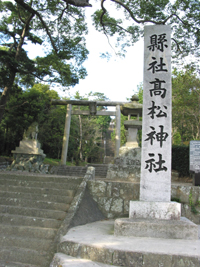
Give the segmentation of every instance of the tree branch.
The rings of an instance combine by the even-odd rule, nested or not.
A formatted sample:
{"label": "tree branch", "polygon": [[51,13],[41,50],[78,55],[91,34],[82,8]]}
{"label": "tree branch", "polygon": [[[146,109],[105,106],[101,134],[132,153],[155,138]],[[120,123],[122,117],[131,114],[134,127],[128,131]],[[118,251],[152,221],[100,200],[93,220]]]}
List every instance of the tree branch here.
{"label": "tree branch", "polygon": [[48,37],[49,36],[51,44],[52,44],[52,46],[56,53],[58,52],[58,49],[57,49],[50,33],[48,27],[42,18],[39,12],[38,12],[31,7],[25,3],[24,2],[23,0],[15,0],[18,4],[22,6],[24,9],[28,11],[32,14],[36,15],[38,17],[47,33]]}
{"label": "tree branch", "polygon": [[64,0],[64,2],[66,2],[68,4],[78,7],[92,7],[92,5],[88,3],[90,2],[87,0]]}

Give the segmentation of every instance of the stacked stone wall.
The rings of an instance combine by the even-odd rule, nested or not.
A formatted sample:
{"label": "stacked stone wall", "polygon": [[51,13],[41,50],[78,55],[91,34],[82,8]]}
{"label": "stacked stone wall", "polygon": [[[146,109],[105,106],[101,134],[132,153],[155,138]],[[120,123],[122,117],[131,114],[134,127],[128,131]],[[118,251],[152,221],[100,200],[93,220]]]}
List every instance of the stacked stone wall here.
{"label": "stacked stone wall", "polygon": [[[129,214],[129,204],[130,200],[136,201],[139,200],[139,190],[140,186],[139,183],[122,182],[102,181],[88,181],[87,184],[89,191],[93,198],[97,203],[99,208],[104,215],[108,218],[112,218],[127,217]],[[195,223],[200,225],[200,187],[194,186],[190,184],[172,184],[171,197],[173,201],[177,201],[181,203],[181,216],[186,217]],[[195,207],[196,212],[193,211]]]}
{"label": "stacked stone wall", "polygon": [[139,198],[139,183],[119,182],[97,181],[88,181],[87,183],[90,193],[95,201],[98,203],[98,206],[102,213],[108,218],[116,218],[122,216],[122,217],[126,216],[127,217],[129,213],[129,201],[132,200],[138,200]]}

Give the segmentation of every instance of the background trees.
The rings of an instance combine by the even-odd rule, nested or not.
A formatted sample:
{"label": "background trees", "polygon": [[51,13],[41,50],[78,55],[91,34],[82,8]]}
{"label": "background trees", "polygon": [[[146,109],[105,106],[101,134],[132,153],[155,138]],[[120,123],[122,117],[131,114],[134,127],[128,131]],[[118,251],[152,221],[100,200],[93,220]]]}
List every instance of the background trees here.
{"label": "background trees", "polygon": [[[11,92],[14,93],[15,88],[14,83],[25,86],[33,86],[34,82],[39,79],[48,82],[55,82],[66,87],[75,85],[80,78],[84,78],[86,74],[86,70],[82,66],[83,61],[87,58],[88,51],[85,47],[85,41],[84,36],[87,32],[87,28],[85,22],[84,10],[74,6],[88,6],[89,4],[85,1],[40,1],[30,1],[16,0],[14,1],[0,1],[0,10],[1,14],[0,25],[0,37],[1,41],[0,52],[0,88],[2,91],[0,102],[0,121],[2,119],[6,103]],[[42,57],[37,56],[35,60],[30,60],[27,53],[27,45],[30,43],[44,45],[46,55]]]}
{"label": "background trees", "polygon": [[[64,0],[54,1],[50,0],[42,1],[35,0],[27,1],[22,0],[6,1],[0,0],[0,7],[1,16],[0,23],[0,37],[1,41],[0,56],[0,88],[3,90],[0,101],[0,121],[1,121],[7,100],[14,83],[33,86],[35,79],[60,83],[63,87],[75,85],[79,79],[85,77],[86,72],[82,65],[87,56],[88,52],[85,47],[84,35],[87,34],[87,28],[85,20],[84,8],[92,5],[86,0]],[[123,1],[117,0],[99,0],[100,10],[96,10],[93,16],[94,25],[98,31],[101,31],[109,37],[114,37],[119,54],[123,54],[126,47],[135,43],[143,34],[143,28],[144,24],[172,24],[172,29],[174,53],[176,54],[176,59],[187,55],[190,53],[199,57],[200,30],[199,32],[200,20],[199,18],[200,10],[199,0],[177,0],[173,1],[167,0],[153,0],[149,1],[141,0],[127,0]],[[30,60],[27,53],[27,47],[29,43],[44,45],[45,57],[38,57],[34,60]],[[114,5],[107,6],[108,2]]]}
{"label": "background trees", "polygon": [[[61,154],[66,112],[66,106],[59,106],[51,105],[51,99],[60,99],[56,91],[50,89],[49,85],[35,84],[33,87],[25,91],[20,88],[15,88],[15,94],[12,94],[7,104],[4,117],[0,125],[0,141],[1,145],[0,149],[0,153],[6,155],[11,155],[11,150],[14,150],[19,145],[19,141],[23,139],[23,133],[33,122],[37,121],[39,125],[39,129],[38,138],[41,144],[45,154],[49,157],[59,159]],[[68,160],[73,160],[77,162],[82,161],[103,161],[103,146],[104,136],[111,120],[110,116],[93,116],[73,115],[71,121],[68,155]],[[100,100],[106,100],[107,98],[101,93],[91,93],[87,96],[83,97],[77,91],[73,99]],[[86,111],[87,107],[80,107]],[[72,106],[75,110],[78,107]]]}
{"label": "background trees", "polygon": [[196,69],[191,66],[186,66],[183,70],[179,71],[176,68],[173,72],[172,83],[172,108],[173,106],[172,112],[173,132],[174,140],[176,144],[187,142],[187,143],[191,140],[200,140],[200,79],[197,75]]}

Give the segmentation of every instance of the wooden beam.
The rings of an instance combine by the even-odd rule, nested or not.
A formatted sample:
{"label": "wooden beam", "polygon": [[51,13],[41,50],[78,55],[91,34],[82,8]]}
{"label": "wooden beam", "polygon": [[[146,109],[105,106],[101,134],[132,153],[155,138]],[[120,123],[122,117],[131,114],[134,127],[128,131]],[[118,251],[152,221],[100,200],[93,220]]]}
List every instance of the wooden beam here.
{"label": "wooden beam", "polygon": [[[97,111],[96,115],[99,116],[99,115],[104,116],[115,116],[116,114],[116,112],[114,111]],[[73,110],[72,113],[72,115],[90,115],[90,111],[88,110],[89,111],[83,110]]]}

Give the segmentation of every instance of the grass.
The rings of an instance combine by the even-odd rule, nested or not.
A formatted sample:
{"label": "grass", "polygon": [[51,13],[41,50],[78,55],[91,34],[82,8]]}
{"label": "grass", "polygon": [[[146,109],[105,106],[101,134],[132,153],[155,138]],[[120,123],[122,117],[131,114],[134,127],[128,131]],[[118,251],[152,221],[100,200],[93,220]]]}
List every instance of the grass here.
{"label": "grass", "polygon": [[[46,164],[48,164],[52,166],[59,166],[60,164],[60,159],[45,158],[43,163]],[[76,166],[75,164],[75,160],[72,164],[72,162],[66,162],[66,165],[69,166]],[[88,164],[84,162],[79,162],[79,166],[84,166]]]}
{"label": "grass", "polygon": [[[46,164],[50,164],[52,166],[56,166],[60,165],[60,159],[45,158],[43,163]],[[70,162],[66,162],[66,165],[69,166],[76,166]]]}

